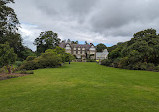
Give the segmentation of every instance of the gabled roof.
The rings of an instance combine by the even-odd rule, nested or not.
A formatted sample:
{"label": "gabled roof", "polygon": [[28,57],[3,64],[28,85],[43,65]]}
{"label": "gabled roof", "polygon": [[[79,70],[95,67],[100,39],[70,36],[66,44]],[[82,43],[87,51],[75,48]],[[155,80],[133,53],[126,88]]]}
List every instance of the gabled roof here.
{"label": "gabled roof", "polygon": [[[78,47],[82,48],[86,48],[86,50],[89,50],[92,45],[95,46],[92,44],[93,45],[85,44],[71,44],[69,45],[73,48],[80,48]],[[63,43],[60,43],[59,47],[64,48],[65,48],[67,44],[68,44],[70,43],[66,43],[62,42]]]}

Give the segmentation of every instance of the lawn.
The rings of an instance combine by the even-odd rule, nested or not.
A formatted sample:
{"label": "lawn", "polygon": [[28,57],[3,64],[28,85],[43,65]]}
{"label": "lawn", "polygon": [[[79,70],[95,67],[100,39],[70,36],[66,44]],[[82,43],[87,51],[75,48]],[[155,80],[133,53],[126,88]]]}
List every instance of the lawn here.
{"label": "lawn", "polygon": [[0,81],[0,112],[159,112],[159,73],[155,72],[141,71],[135,71],[111,68],[99,65],[95,63],[71,63],[71,65],[67,64],[60,68],[55,68],[35,70],[35,74],[17,78],[6,80]]}

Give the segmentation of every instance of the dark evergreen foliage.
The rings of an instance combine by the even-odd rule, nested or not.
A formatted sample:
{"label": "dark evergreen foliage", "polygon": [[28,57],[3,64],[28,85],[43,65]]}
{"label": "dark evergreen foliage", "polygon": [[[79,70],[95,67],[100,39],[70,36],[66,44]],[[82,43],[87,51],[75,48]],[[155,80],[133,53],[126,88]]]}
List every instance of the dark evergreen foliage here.
{"label": "dark evergreen foliage", "polygon": [[114,47],[111,52],[110,52],[108,56],[108,60],[101,61],[103,65],[115,67],[122,68],[137,70],[156,70],[156,66],[158,66],[159,64],[159,35],[157,34],[155,29],[146,29],[148,30],[141,31],[133,35],[135,36],[131,39],[131,40],[124,43],[118,44],[115,46]]}

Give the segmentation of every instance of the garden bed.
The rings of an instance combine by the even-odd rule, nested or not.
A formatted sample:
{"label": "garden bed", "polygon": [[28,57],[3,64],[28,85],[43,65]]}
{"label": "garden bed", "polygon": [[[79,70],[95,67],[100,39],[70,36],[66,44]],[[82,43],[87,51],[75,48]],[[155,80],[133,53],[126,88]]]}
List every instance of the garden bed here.
{"label": "garden bed", "polygon": [[22,74],[14,73],[10,74],[2,73],[4,74],[0,74],[0,80],[4,80],[14,78],[20,77],[28,75],[32,75],[30,74]]}

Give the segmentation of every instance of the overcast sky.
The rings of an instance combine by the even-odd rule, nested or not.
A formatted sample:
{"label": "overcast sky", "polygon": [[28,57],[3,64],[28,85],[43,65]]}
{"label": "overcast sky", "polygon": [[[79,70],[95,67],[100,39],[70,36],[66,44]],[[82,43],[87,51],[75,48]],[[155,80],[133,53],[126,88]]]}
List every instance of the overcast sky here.
{"label": "overcast sky", "polygon": [[104,43],[108,45],[108,46],[113,45],[119,42],[123,42],[129,40],[133,37],[133,34],[141,30],[149,28],[153,28],[159,31],[159,0],[15,0],[15,4],[12,5],[20,21],[21,25],[20,33],[21,33],[24,40],[24,44],[30,48],[34,50],[33,42],[35,38],[39,36],[40,32],[45,31],[51,30],[57,33],[62,40],[67,39],[82,41],[86,41],[94,43]]}

